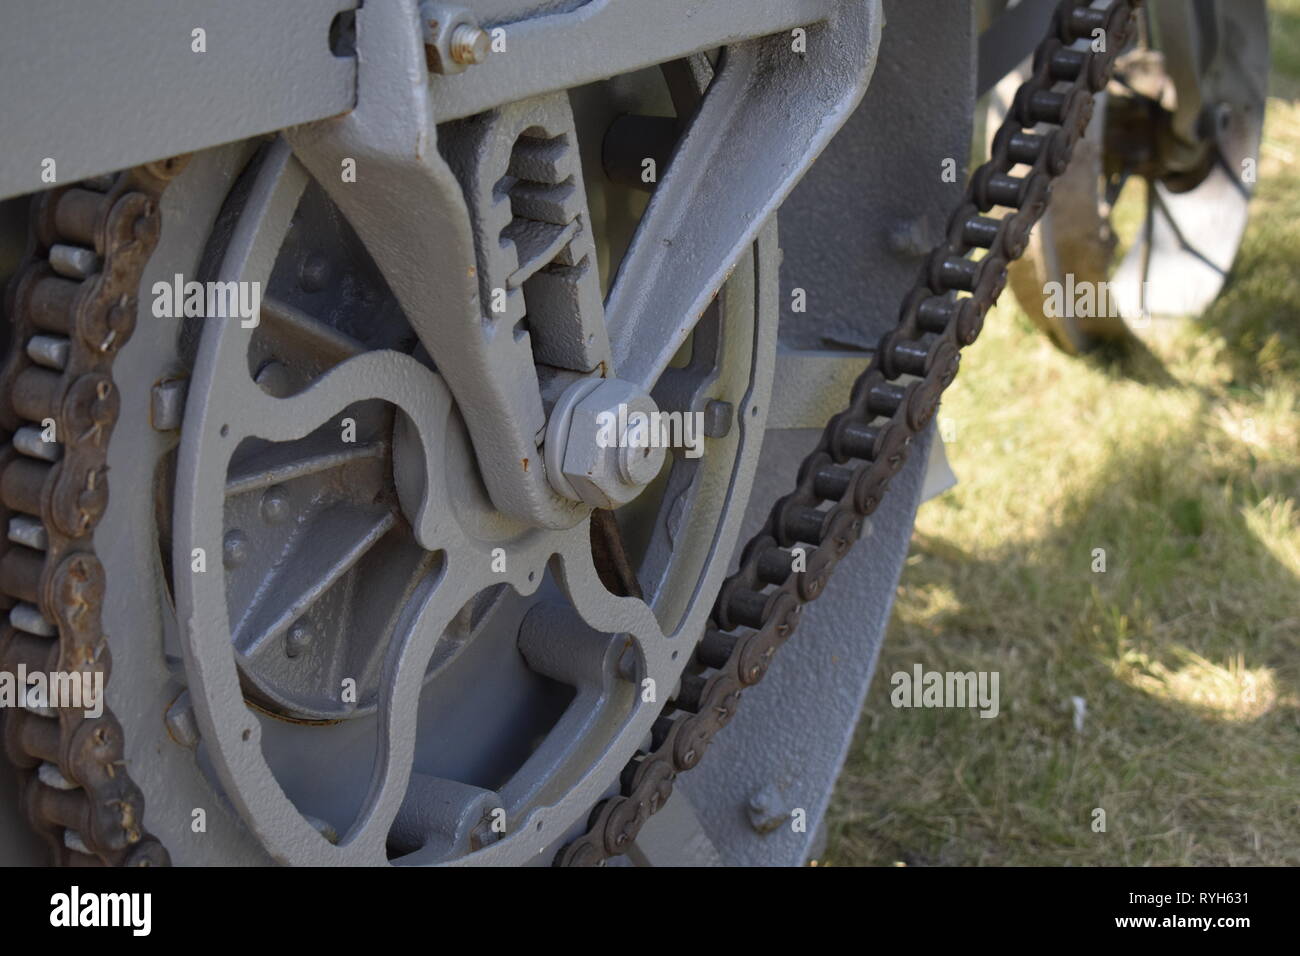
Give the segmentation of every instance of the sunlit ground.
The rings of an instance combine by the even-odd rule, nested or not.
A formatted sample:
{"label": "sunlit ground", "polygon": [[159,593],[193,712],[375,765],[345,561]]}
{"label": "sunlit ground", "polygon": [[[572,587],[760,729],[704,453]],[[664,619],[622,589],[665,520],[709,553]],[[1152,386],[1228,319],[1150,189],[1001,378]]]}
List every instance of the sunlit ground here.
{"label": "sunlit ground", "polygon": [[[1300,0],[1276,0],[1272,33],[1275,71],[1252,224],[1229,285],[1208,316],[1154,331],[1145,356],[1075,360],[1058,353],[1007,298],[967,357],[942,411],[957,433],[947,449],[961,484],[922,509],[879,668],[831,814],[830,864],[1300,864],[1300,321]],[[1001,715],[988,721],[968,711],[891,708],[887,675],[917,663],[933,671],[1000,671]],[[1105,550],[1105,572],[1093,571],[1097,549]],[[1094,830],[1097,808],[1105,810],[1105,832]]]}

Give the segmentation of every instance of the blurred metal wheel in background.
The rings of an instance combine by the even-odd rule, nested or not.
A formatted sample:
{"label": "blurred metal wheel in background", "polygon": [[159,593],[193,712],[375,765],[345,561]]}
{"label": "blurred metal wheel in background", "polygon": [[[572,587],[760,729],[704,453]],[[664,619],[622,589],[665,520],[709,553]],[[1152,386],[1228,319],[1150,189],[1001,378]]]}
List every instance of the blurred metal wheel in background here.
{"label": "blurred metal wheel in background", "polygon": [[[1117,77],[1099,98],[1087,139],[1078,145],[1069,170],[1054,186],[1051,204],[1033,233],[1028,254],[1010,269],[1010,285],[1023,309],[1064,351],[1079,355],[1106,341],[1121,341],[1156,316],[1196,316],[1214,302],[1230,271],[1245,229],[1263,125],[1269,62],[1268,20],[1265,0],[1201,3],[1184,0],[1151,0],[1142,13],[1140,41],[1117,63]],[[990,122],[1000,121],[1019,82],[1030,72],[1027,63],[1000,82],[990,98]],[[1109,301],[1084,311],[1071,308],[1070,289],[1099,289],[1104,282]]]}

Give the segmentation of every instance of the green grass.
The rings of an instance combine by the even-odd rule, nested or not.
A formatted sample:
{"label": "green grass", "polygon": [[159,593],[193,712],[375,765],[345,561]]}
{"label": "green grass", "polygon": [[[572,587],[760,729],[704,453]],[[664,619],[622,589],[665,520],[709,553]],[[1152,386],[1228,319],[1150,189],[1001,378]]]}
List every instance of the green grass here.
{"label": "green grass", "polygon": [[[1017,864],[1082,865],[1300,864],[1300,373],[1300,0],[1278,0],[1273,7],[1274,76],[1252,223],[1230,284],[1208,315],[1167,331],[1129,358],[1073,360],[1055,351],[1024,315],[1004,301],[967,357],[942,412],[957,429],[947,449],[961,484],[922,508],[879,667],[832,810],[826,863],[837,865]],[[967,711],[894,709],[887,675],[917,663],[935,671],[1000,671],[1002,713],[991,720]],[[1083,730],[1074,728],[1073,697],[1087,701]],[[1106,811],[1106,832],[1093,832],[1094,807]],[[1092,570],[1096,548],[1105,548],[1106,572]]]}

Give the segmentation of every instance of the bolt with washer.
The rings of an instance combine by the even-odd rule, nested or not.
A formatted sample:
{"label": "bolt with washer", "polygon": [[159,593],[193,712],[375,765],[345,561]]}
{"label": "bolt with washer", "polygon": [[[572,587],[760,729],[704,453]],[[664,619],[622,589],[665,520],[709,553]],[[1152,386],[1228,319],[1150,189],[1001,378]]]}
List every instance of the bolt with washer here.
{"label": "bolt with washer", "polygon": [[[661,472],[666,452],[653,430],[659,411],[653,399],[636,385],[618,379],[587,379],[569,386],[550,412],[543,449],[548,482],[559,495],[595,508],[614,509],[632,500]],[[650,426],[638,432],[637,423]]]}

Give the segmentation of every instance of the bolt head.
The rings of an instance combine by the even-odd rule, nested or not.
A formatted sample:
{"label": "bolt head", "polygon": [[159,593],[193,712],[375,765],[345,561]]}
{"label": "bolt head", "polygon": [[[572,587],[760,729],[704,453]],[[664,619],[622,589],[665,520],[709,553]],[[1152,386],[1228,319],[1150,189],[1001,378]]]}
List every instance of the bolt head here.
{"label": "bolt head", "polygon": [[759,791],[751,795],[746,808],[751,827],[759,834],[766,835],[781,827],[793,814],[785,808],[785,802],[780,792],[774,785],[769,783]]}
{"label": "bolt head", "polygon": [[620,476],[625,483],[644,487],[660,472],[664,456],[664,449],[626,443],[619,451],[618,463]]}
{"label": "bolt head", "polygon": [[574,407],[565,442],[561,470],[564,477],[585,503],[594,508],[616,508],[634,499],[661,470],[665,454],[650,426],[658,409],[653,399],[631,383],[610,379],[603,381]]}

